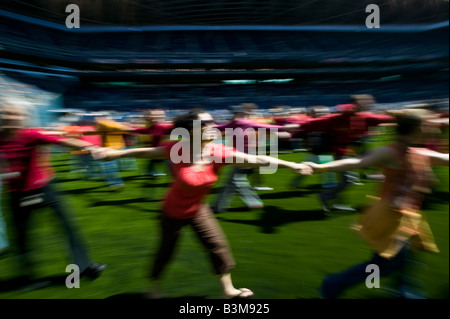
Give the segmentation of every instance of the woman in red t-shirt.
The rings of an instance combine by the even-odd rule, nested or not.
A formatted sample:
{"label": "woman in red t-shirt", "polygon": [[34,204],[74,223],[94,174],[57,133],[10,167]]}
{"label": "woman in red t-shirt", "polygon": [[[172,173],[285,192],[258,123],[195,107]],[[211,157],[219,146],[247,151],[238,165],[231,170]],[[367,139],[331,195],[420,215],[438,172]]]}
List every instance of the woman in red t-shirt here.
{"label": "woman in red t-shirt", "polygon": [[[247,288],[235,289],[229,272],[235,265],[227,240],[205,199],[217,180],[220,167],[226,164],[230,164],[241,167],[248,167],[255,168],[272,165],[289,168],[303,174],[311,174],[310,168],[306,165],[289,162],[266,156],[255,156],[236,151],[234,148],[212,142],[217,132],[213,129],[214,122],[212,117],[209,113],[198,110],[193,110],[175,120],[173,134],[178,134],[183,137],[181,141],[168,142],[159,147],[124,150],[98,149],[92,152],[93,157],[97,159],[112,160],[123,157],[136,157],[156,159],[168,159],[174,180],[163,203],[161,223],[162,231],[162,237],[150,277],[152,283],[150,297],[161,297],[160,280],[161,274],[169,261],[172,255],[182,227],[189,224],[197,234],[202,244],[208,249],[214,269],[220,280],[225,298],[245,298],[253,296],[253,292]],[[201,145],[196,145],[196,140],[201,141]]]}

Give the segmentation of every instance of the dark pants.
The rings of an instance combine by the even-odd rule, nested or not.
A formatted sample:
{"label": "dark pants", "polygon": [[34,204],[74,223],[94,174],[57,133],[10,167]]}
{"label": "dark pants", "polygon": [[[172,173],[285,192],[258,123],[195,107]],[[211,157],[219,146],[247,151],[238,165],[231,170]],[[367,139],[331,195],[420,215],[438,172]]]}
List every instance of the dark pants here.
{"label": "dark pants", "polygon": [[232,255],[226,238],[219,224],[208,205],[202,205],[197,214],[197,216],[191,219],[173,219],[168,217],[163,213],[161,217],[161,226],[162,234],[159,248],[155,258],[151,275],[151,279],[158,279],[171,258],[175,249],[182,227],[189,225],[192,227],[203,245],[208,251],[215,273],[219,275],[226,273],[235,266],[234,259]]}
{"label": "dark pants", "polygon": [[[342,192],[350,184],[350,180],[348,175],[347,172],[341,172],[340,175],[340,181],[337,186],[329,189],[325,191],[321,192],[321,196],[322,200],[327,201],[332,200],[337,198],[338,194]],[[336,157],[336,161],[342,159],[342,157]]]}
{"label": "dark pants", "polygon": [[62,225],[69,244],[72,257],[72,262],[79,266],[81,272],[93,263],[92,262],[87,250],[78,233],[78,231],[68,206],[57,192],[51,182],[42,188],[30,191],[22,192],[12,192],[10,197],[13,216],[13,229],[15,233],[15,239],[19,254],[21,265],[25,271],[31,273],[32,265],[29,254],[29,240],[28,236],[30,227],[30,220],[31,214],[34,210],[42,208],[50,207],[54,212]]}
{"label": "dark pants", "polygon": [[329,299],[335,299],[345,290],[355,285],[365,282],[370,273],[371,272],[366,272],[367,265],[374,264],[378,266],[380,271],[380,277],[387,276],[396,272],[401,272],[404,270],[407,263],[409,250],[409,246],[407,243],[397,254],[397,255],[389,259],[382,257],[375,253],[370,261],[359,264],[339,273],[330,275],[323,280],[321,290],[322,297]]}
{"label": "dark pants", "polygon": [[151,159],[150,161],[149,159],[147,166],[147,170],[146,174],[152,176],[157,173],[157,169],[159,165],[160,170],[161,168],[168,169],[167,167],[168,165],[167,160],[161,159]]}
{"label": "dark pants", "polygon": [[322,192],[321,195],[322,199],[326,201],[332,200],[337,198],[338,194],[342,192],[350,183],[349,177],[347,173],[348,172],[343,172],[341,173],[340,174],[340,181],[336,187],[334,187]]}

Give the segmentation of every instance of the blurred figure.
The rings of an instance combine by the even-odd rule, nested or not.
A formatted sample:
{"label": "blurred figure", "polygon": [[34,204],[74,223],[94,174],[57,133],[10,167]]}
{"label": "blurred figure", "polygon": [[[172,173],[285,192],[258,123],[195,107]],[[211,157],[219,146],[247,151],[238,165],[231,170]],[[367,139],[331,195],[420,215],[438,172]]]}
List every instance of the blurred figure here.
{"label": "blurred figure", "polygon": [[25,128],[24,123],[27,116],[27,104],[22,101],[11,100],[0,104],[0,147],[2,163],[6,163],[5,172],[10,173],[16,172],[21,174],[7,180],[9,188],[12,217],[12,228],[15,233],[15,239],[19,252],[21,271],[26,276],[32,276],[33,266],[29,253],[29,244],[30,216],[34,210],[46,207],[52,208],[63,227],[69,244],[73,262],[79,266],[82,276],[97,278],[105,266],[93,262],[79,234],[68,205],[57,190],[55,185],[52,181],[54,174],[50,166],[50,155],[41,148],[47,145],[58,145],[74,149],[82,149],[93,145],[76,139],[64,138],[34,129]]}
{"label": "blurred figure", "polygon": [[366,280],[367,276],[366,267],[372,264],[379,266],[381,276],[386,276],[394,273],[398,273],[400,292],[404,298],[423,298],[420,293],[414,292],[409,286],[413,283],[405,276],[412,252],[416,249],[435,253],[439,251],[425,217],[420,213],[425,194],[431,192],[431,184],[435,178],[430,165],[449,165],[449,155],[436,152],[428,149],[414,146],[423,144],[423,131],[426,131],[428,123],[420,117],[413,113],[404,112],[397,115],[396,140],[394,144],[378,148],[371,153],[361,158],[352,158],[339,160],[324,164],[307,163],[317,172],[329,171],[339,172],[372,166],[383,167],[386,179],[382,186],[380,197],[375,204],[362,214],[360,221],[354,228],[367,242],[374,251],[373,257],[370,261],[357,265],[339,273],[331,275],[325,278],[321,287],[321,294],[323,298],[337,298],[347,289]]}
{"label": "blurred figure", "polygon": [[[100,135],[96,135],[86,134],[88,132],[96,132],[95,115],[85,114],[80,119],[78,128],[80,133],[79,139],[93,145],[101,147],[102,145],[102,140]],[[85,173],[85,177],[90,180],[102,179],[102,169],[99,163],[93,160],[89,152],[87,151],[73,151],[79,153],[79,155],[82,167]]]}
{"label": "blurred figure", "polygon": [[[227,212],[235,195],[238,194],[242,201],[251,209],[260,208],[264,207],[264,204],[248,180],[248,175],[253,173],[258,174],[251,168],[234,167],[225,182],[225,186],[220,191],[213,206],[213,210],[217,213]],[[230,111],[233,115],[233,118],[230,122],[214,126],[223,133],[228,129],[242,129],[242,132],[236,130],[232,141],[226,141],[239,151],[245,153],[256,154],[258,140],[256,132],[249,131],[245,132],[246,129],[271,128],[283,129],[283,126],[267,125],[254,122],[248,119],[248,114],[250,110],[241,105],[230,106]],[[249,107],[255,107],[251,103]],[[238,142],[243,140],[243,143]]]}
{"label": "blurred figure", "polygon": [[[84,114],[80,117],[79,121],[70,126],[59,127],[61,131],[64,132],[64,136],[68,138],[74,138],[79,139],[96,146],[102,146],[102,141],[100,135],[92,135],[92,133],[96,131],[95,115]],[[100,179],[103,177],[101,167],[99,163],[93,160],[88,151],[82,151],[76,150],[70,152],[70,155],[74,157],[74,161],[76,164],[76,168],[75,172],[79,172],[85,175],[83,176],[89,180]],[[72,163],[71,167],[75,167]]]}
{"label": "blurred figure", "polygon": [[10,245],[8,235],[7,226],[2,214],[2,208],[3,204],[2,200],[3,188],[3,179],[11,178],[16,177],[20,174],[16,173],[12,173],[2,174],[0,172],[0,258],[5,255],[9,251],[9,247]]}
{"label": "blurred figure", "polygon": [[[166,122],[166,115],[164,110],[160,109],[151,109],[153,110],[148,110],[145,114],[146,127],[142,128],[137,128],[129,131],[138,134],[144,135],[143,138],[145,147],[158,147],[164,141],[165,137],[169,136],[173,126],[172,124]],[[154,177],[167,175],[160,169],[164,166],[165,161],[161,160],[153,159],[154,160],[149,160],[144,175],[148,175],[153,178]]]}
{"label": "blurred figure", "polygon": [[[174,122],[174,128],[183,131],[188,136],[183,136],[181,141],[170,141],[159,147],[153,148],[145,148],[122,151],[107,149],[93,150],[93,158],[112,160],[123,157],[133,157],[165,159],[169,160],[174,179],[163,203],[161,222],[162,235],[151,273],[151,286],[149,297],[162,297],[161,282],[161,277],[171,258],[179,238],[182,227],[190,225],[208,252],[215,271],[219,278],[224,298],[247,298],[252,296],[253,292],[247,288],[236,289],[232,283],[230,271],[235,264],[228,242],[209,206],[205,201],[213,186],[217,181],[220,168],[228,163],[234,166],[257,168],[273,164],[306,174],[310,173],[309,167],[305,165],[284,161],[268,156],[255,156],[240,152],[231,147],[227,147],[222,144],[214,143],[216,133],[213,129],[213,119],[211,115],[201,110],[192,110],[187,114],[179,116]],[[200,121],[200,126],[197,131],[194,121]],[[196,140],[202,145],[193,145]]]}
{"label": "blurred figure", "polygon": [[1,202],[2,196],[3,177],[4,176],[0,175],[0,257],[6,253],[9,247],[9,243],[7,229],[2,213],[2,200]]}
{"label": "blurred figure", "polygon": [[[308,153],[304,161],[311,162],[320,163],[325,160],[329,161],[329,155],[325,155],[329,147],[329,140],[325,132],[308,132],[301,140],[303,145],[308,152]],[[299,118],[292,119],[300,126],[312,119],[325,115],[324,110],[326,110],[326,106],[313,106],[306,109],[306,114]],[[335,187],[337,185],[334,173],[321,173],[322,185],[325,188]],[[298,175],[293,178],[289,184],[289,187],[295,190],[299,188],[306,176],[302,175]]]}
{"label": "blurred figure", "polygon": [[[367,108],[376,103],[372,95],[356,95],[351,97],[352,103],[339,105],[337,106],[339,113],[335,114],[331,114],[309,120],[305,122],[294,136],[305,136],[313,132],[321,132],[328,140],[326,144],[329,149],[327,152],[333,154],[334,159],[339,159],[356,156],[357,151],[368,132],[368,128],[383,123],[395,121],[392,116],[366,112]],[[319,199],[323,209],[326,213],[331,210],[330,201],[337,199],[340,194],[352,183],[359,183],[352,173],[342,172],[340,181],[337,186],[326,190],[319,194]],[[355,210],[347,205],[334,203],[333,208],[341,210]]]}
{"label": "blurred figure", "polygon": [[[124,134],[131,129],[131,128],[114,120],[108,115],[104,115],[96,118],[96,130],[93,132],[86,132],[85,135],[100,135],[102,142],[101,146],[119,150],[126,149],[126,146],[124,138]],[[120,172],[120,165],[119,161],[109,161],[100,163],[104,177],[108,185],[111,190],[117,190],[122,188],[125,186]]]}

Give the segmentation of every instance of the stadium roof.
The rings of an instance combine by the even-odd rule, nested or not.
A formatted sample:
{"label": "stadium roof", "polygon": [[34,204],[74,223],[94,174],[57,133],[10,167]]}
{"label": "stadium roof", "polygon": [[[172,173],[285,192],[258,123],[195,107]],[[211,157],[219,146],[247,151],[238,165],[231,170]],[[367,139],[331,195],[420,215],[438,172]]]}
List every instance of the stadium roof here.
{"label": "stadium roof", "polygon": [[0,9],[56,23],[63,24],[68,14],[65,9],[68,4],[77,4],[80,9],[80,19],[82,25],[110,26],[177,25],[191,26],[196,25],[307,25],[347,24],[354,25],[363,24],[368,14],[365,10],[368,4],[377,4],[380,8],[380,18],[382,24],[405,24],[434,23],[448,20],[448,0],[293,0],[217,0],[213,1],[199,0],[109,0],[31,0],[25,1],[11,0],[0,2]]}

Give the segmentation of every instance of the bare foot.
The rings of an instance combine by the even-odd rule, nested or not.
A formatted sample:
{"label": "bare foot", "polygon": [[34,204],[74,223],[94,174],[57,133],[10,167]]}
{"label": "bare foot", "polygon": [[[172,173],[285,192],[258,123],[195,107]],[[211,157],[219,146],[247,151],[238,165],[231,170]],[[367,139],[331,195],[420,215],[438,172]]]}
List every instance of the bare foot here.
{"label": "bare foot", "polygon": [[253,296],[253,292],[250,290],[246,288],[242,288],[238,289],[234,289],[234,291],[231,291],[226,293],[224,298],[227,299],[235,299],[242,298],[244,299]]}

